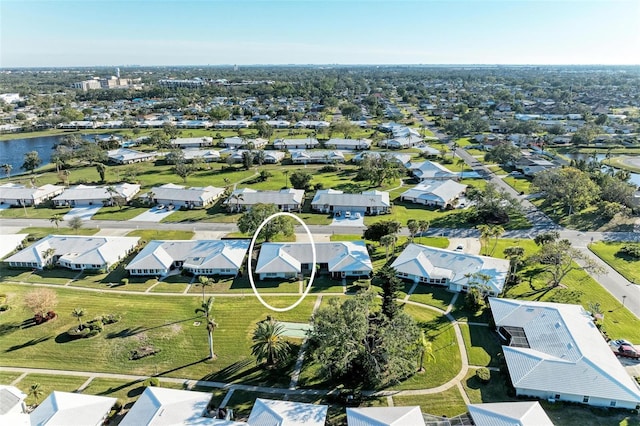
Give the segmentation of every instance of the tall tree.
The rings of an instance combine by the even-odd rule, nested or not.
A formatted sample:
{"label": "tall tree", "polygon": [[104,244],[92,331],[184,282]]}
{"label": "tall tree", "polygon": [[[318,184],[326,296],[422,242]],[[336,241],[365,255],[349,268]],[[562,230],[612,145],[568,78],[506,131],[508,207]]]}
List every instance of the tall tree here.
{"label": "tall tree", "polygon": [[205,317],[206,323],[206,327],[208,335],[209,359],[214,359],[215,357],[213,342],[213,333],[215,329],[218,325],[215,321],[212,316],[213,312],[213,308],[214,298],[210,296],[206,301],[201,304],[201,307],[195,310],[195,314],[201,314]]}
{"label": "tall tree", "polygon": [[419,227],[419,231],[421,235],[424,235],[425,232],[427,232],[430,226],[430,222],[427,220],[420,220],[418,221]]}
{"label": "tall tree", "polygon": [[212,279],[208,277],[203,275],[199,275],[198,278],[198,282],[194,285],[200,286],[202,289],[202,301],[204,304],[205,300],[205,288],[208,287],[212,287],[213,285],[213,281]]}
{"label": "tall tree", "polygon": [[44,395],[44,391],[39,383],[35,383],[30,386],[28,393],[28,396],[33,397],[35,402],[35,406],[39,405],[40,398]]}
{"label": "tall tree", "polygon": [[503,253],[510,261],[510,275],[515,275],[524,255],[524,248],[520,246],[511,246],[504,249]]}
{"label": "tall tree", "polygon": [[41,165],[42,161],[37,151],[31,151],[24,154],[24,161],[21,168],[32,173],[36,169]]}
{"label": "tall tree", "polygon": [[252,340],[252,355],[255,356],[258,363],[265,361],[267,368],[271,368],[279,362],[287,357],[291,348],[289,344],[284,338],[284,334],[285,328],[283,324],[279,323],[270,317],[269,319],[258,323],[253,333]]}
{"label": "tall tree", "polygon": [[181,163],[177,163],[174,167],[174,171],[178,176],[182,178],[185,183],[187,182],[187,177],[193,173],[193,169],[190,165],[183,162],[179,162]]}
{"label": "tall tree", "polygon": [[419,223],[420,222],[414,219],[409,219],[407,222],[407,227],[409,231],[410,235],[410,241],[413,242],[415,236],[418,232],[420,228]]}
{"label": "tall tree", "polygon": [[47,312],[53,309],[57,304],[57,293],[53,290],[46,288],[38,288],[24,295],[24,303],[26,307],[34,313],[34,315],[40,315],[44,316]]}
{"label": "tall tree", "polygon": [[99,173],[101,183],[105,181],[106,166],[102,163],[96,163],[95,166],[98,173]]}
{"label": "tall tree", "polygon": [[395,303],[402,285],[402,281],[396,276],[397,271],[395,269],[385,265],[375,274],[382,282],[381,286],[383,291],[382,298],[382,313],[389,319],[393,319],[399,311],[400,307]]}
{"label": "tall tree", "polygon": [[246,150],[242,152],[242,159],[243,167],[246,169],[244,170],[248,170],[252,167],[254,158],[253,154],[250,150]]}
{"label": "tall tree", "polygon": [[[244,201],[244,197],[242,193],[235,193],[230,195],[229,200],[230,201],[228,205],[231,209],[234,209],[231,211],[239,212],[240,210],[240,201]],[[235,204],[235,210],[232,206],[232,202],[236,203]]]}
{"label": "tall tree", "polygon": [[[238,220],[237,225],[240,231],[245,234],[253,234],[264,220],[271,215],[280,211],[275,204],[266,204],[258,203],[252,207],[249,211],[245,212]],[[258,237],[267,241],[271,241],[276,235],[281,234],[288,236],[293,235],[294,227],[293,220],[289,217],[279,216],[269,221],[262,229]]]}
{"label": "tall tree", "polygon": [[84,223],[81,217],[79,216],[73,216],[68,222],[70,228],[74,230],[77,233]]}
{"label": "tall tree", "polygon": [[59,214],[55,214],[48,220],[53,224],[55,224],[56,228],[59,228],[59,224],[62,220],[62,218]]}
{"label": "tall tree", "polygon": [[570,215],[575,211],[584,208],[594,201],[598,195],[598,188],[587,173],[572,167],[564,167],[560,168],[552,169],[542,171],[536,174],[532,184],[533,191],[541,192],[546,197],[546,201],[551,203],[555,202],[559,202],[566,206],[567,210]]}
{"label": "tall tree", "polygon": [[84,317],[86,312],[85,309],[81,308],[75,308],[72,312],[72,316],[77,319],[78,319],[79,323],[79,329],[81,329],[83,328],[82,317]]}
{"label": "tall tree", "polygon": [[479,222],[486,223],[500,224],[509,222],[511,216],[521,211],[521,205],[518,201],[505,191],[497,188],[493,183],[487,183],[484,190],[480,190],[473,188],[468,191],[468,198],[475,203],[475,213]]}
{"label": "tall tree", "polygon": [[421,372],[425,371],[424,363],[426,358],[427,362],[435,361],[435,355],[433,352],[433,347],[432,343],[426,336],[423,330],[420,330],[420,335],[418,339],[418,345],[420,349],[420,352],[418,364],[418,371]]}
{"label": "tall tree", "polygon": [[385,249],[385,254],[387,263],[389,259],[389,255],[391,247],[395,246],[395,244],[397,240],[397,236],[394,234],[389,234],[382,236],[380,239],[380,243]]}

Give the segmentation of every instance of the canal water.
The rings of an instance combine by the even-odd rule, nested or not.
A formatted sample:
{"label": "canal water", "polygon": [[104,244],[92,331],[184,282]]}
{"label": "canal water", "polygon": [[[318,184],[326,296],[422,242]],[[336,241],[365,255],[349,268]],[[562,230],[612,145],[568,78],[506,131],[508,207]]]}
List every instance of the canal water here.
{"label": "canal water", "polygon": [[[67,135],[56,135],[54,136],[46,136],[30,138],[24,138],[0,141],[0,165],[8,163],[12,165],[11,175],[19,174],[25,171],[21,169],[24,160],[25,153],[32,151],[37,151],[42,161],[42,166],[49,164],[51,161],[51,156],[54,152],[53,148]],[[91,134],[89,135],[81,135],[82,138],[88,141],[94,141],[94,137],[106,137],[110,135],[106,134]],[[0,175],[4,178],[4,173],[0,170]]]}
{"label": "canal water", "polygon": [[[593,154],[575,153],[568,153],[563,155],[572,160],[576,160],[581,159],[587,162],[593,161]],[[640,173],[630,173],[630,183],[640,187]],[[596,156],[597,161],[601,162],[606,159],[606,155],[598,153]],[[609,167],[605,165],[601,168],[606,171]]]}

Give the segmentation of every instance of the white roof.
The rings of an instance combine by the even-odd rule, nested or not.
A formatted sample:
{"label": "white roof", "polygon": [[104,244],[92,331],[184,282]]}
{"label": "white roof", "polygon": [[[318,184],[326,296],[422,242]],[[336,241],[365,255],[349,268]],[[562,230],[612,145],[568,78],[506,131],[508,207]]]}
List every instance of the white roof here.
{"label": "white roof", "polygon": [[[310,243],[265,243],[261,246],[255,273],[276,273],[289,272],[300,273],[302,264],[312,263],[312,251]],[[348,241],[344,242],[331,242],[315,243],[317,263],[327,263],[330,272],[351,271],[372,271],[373,267],[364,241]]]}
{"label": "white roof", "polygon": [[0,234],[0,241],[2,241],[2,245],[0,245],[0,259],[7,255],[21,245],[24,240],[28,237],[28,234]]}
{"label": "white roof", "polygon": [[409,163],[412,157],[410,154],[396,153],[386,152],[370,151],[359,153],[353,157],[352,161],[359,162],[363,161],[366,157],[373,158],[377,158],[383,155],[390,158],[394,159],[403,165]]}
{"label": "white roof", "polygon": [[507,260],[431,247],[412,243],[407,246],[391,265],[396,271],[415,276],[431,278],[447,278],[449,282],[461,285],[468,285],[469,277],[465,275],[481,272],[491,277],[487,284],[493,293],[498,294],[502,291],[509,267],[509,261]]}
{"label": "white roof", "polygon": [[12,183],[8,183],[0,186],[0,199],[28,199],[32,200],[56,194],[64,190],[64,187],[56,185],[46,184],[36,188],[29,188],[23,185]]}
{"label": "white roof", "polygon": [[187,188],[183,186],[169,183],[158,187],[154,187],[149,191],[153,192],[155,199],[185,201],[197,201],[205,203],[220,196],[224,192],[224,188],[219,188],[211,186],[203,187],[195,187]]}
{"label": "white roof", "polygon": [[248,424],[252,426],[297,426],[301,425],[310,426],[324,426],[328,407],[329,406],[287,401],[282,401],[257,398],[248,420]]}
{"label": "white roof", "polygon": [[303,145],[310,146],[316,146],[320,144],[316,138],[307,137],[309,138],[293,139],[279,139],[273,142],[275,147],[283,147]]}
{"label": "white roof", "polygon": [[134,150],[127,148],[118,148],[120,149],[112,150],[108,151],[108,157],[113,160],[122,162],[127,161],[139,159],[146,159],[155,157],[157,155],[156,151],[151,153]]}
{"label": "white roof", "polygon": [[199,425],[203,426],[220,425],[241,425],[245,423],[221,421],[203,416],[211,397],[210,393],[181,390],[158,387],[147,387],[143,393],[129,411],[120,424],[122,426],[146,426]]}
{"label": "white roof", "polygon": [[345,159],[344,155],[341,151],[337,150],[315,150],[295,149],[290,150],[292,161],[301,161],[310,160],[318,161],[325,160],[344,161]]}
{"label": "white roof", "polygon": [[21,412],[20,404],[21,404],[27,396],[27,395],[14,386],[0,385],[0,423],[3,423],[5,421],[3,416],[7,415],[10,413]]}
{"label": "white roof", "polygon": [[476,426],[553,426],[552,422],[541,406],[538,401],[523,401],[521,402],[510,402],[494,403],[472,404],[467,405],[468,411]]}
{"label": "white roof", "polygon": [[346,408],[348,426],[424,426],[425,424],[423,416],[419,406],[409,406],[405,407],[376,407]]}
{"label": "white roof", "polygon": [[458,183],[452,180],[448,179],[443,181],[426,180],[401,194],[402,197],[406,197],[424,200],[433,200],[442,202],[446,202],[457,197],[466,190],[467,185]]}
{"label": "white roof", "polygon": [[[101,186],[79,185],[74,187],[67,189],[61,194],[55,197],[53,201],[71,201],[94,200],[107,200],[111,198],[111,194],[107,190],[108,186]],[[140,189],[140,184],[135,184],[123,183],[121,184],[111,185],[116,191],[117,195],[129,199],[135,195]]]}
{"label": "white roof", "polygon": [[254,144],[255,147],[260,147],[268,144],[268,140],[261,138],[245,138],[237,136],[233,136],[235,137],[230,137],[224,138],[223,143],[227,145],[240,146],[244,146],[250,144]]}
{"label": "white roof", "polygon": [[373,140],[364,138],[360,139],[353,139],[335,138],[331,138],[325,142],[325,146],[329,146],[333,145],[337,146],[341,145],[345,146],[360,147],[365,146],[370,147]]}
{"label": "white roof", "polygon": [[423,179],[429,179],[439,177],[439,178],[450,177],[454,177],[458,175],[445,167],[438,163],[430,161],[425,161],[423,162],[411,163],[409,168],[418,178]]}
{"label": "white roof", "polygon": [[241,267],[250,242],[247,240],[152,240],[145,247],[126,267],[127,270],[138,269],[168,269],[176,261],[182,261],[184,267],[220,269],[224,268],[237,269]]}
{"label": "white roof", "polygon": [[25,262],[34,263],[43,266],[43,253],[50,248],[55,250],[54,256],[59,256],[61,260],[65,260],[79,264],[85,264],[110,265],[125,257],[126,253],[138,243],[139,237],[81,236],[61,235],[49,235],[6,259],[5,262]]}
{"label": "white roof", "polygon": [[220,152],[216,150],[210,149],[206,150],[196,149],[185,149],[183,152],[184,160],[192,160],[196,158],[211,159],[216,159],[214,160],[220,159]]}
{"label": "white roof", "polygon": [[54,391],[30,414],[31,426],[64,426],[75,425],[79,423],[79,419],[82,419],[82,424],[88,426],[101,425],[104,419],[109,413],[117,399],[110,397],[98,396],[74,393]]}
{"label": "white roof", "polygon": [[213,142],[213,138],[205,136],[205,137],[178,138],[171,140],[171,144],[176,145],[181,145],[204,144],[210,144]]}
{"label": "white roof", "polygon": [[575,305],[490,298],[491,309],[497,327],[507,326],[522,328],[526,337],[526,343],[516,346],[503,346],[503,351],[514,387],[518,388],[596,397],[614,400],[640,402],[640,389],[617,359],[595,325],[590,315],[580,305]]}
{"label": "white roof", "polygon": [[346,194],[339,190],[327,189],[329,190],[318,190],[315,195],[311,203],[313,205],[327,205],[345,207],[390,207],[389,193],[382,191],[365,191],[359,194],[346,193]]}

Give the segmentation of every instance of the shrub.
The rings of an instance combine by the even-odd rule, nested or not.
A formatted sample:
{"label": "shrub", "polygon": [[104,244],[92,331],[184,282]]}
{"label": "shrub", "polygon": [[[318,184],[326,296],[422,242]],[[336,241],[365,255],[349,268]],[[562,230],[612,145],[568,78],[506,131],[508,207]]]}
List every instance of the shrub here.
{"label": "shrub", "polygon": [[621,255],[627,256],[636,259],[640,259],[640,245],[636,244],[626,244],[619,249],[618,254]]}
{"label": "shrub", "polygon": [[327,173],[334,172],[338,171],[340,169],[335,165],[326,165],[319,169],[319,172],[323,173]]}
{"label": "shrub", "polygon": [[125,285],[129,284],[129,279],[127,278],[123,278],[121,281],[123,285]]}
{"label": "shrub", "polygon": [[92,330],[88,327],[79,328],[75,327],[70,328],[67,332],[68,335],[74,338],[83,338],[88,337],[88,336],[91,331]]}
{"label": "shrub", "polygon": [[482,368],[478,368],[476,371],[476,375],[481,382],[483,383],[487,383],[489,382],[491,377],[489,368],[483,367]]}
{"label": "shrub", "polygon": [[2,304],[4,305],[0,305],[0,312],[8,311],[10,308],[11,307],[7,304]]}
{"label": "shrub", "polygon": [[123,400],[118,399],[112,408],[112,409],[117,413],[121,411],[124,405],[125,404],[121,401]]}
{"label": "shrub", "polygon": [[118,315],[114,314],[108,314],[103,316],[102,317],[101,319],[103,324],[106,325],[116,323],[122,318]]}
{"label": "shrub", "polygon": [[154,355],[160,352],[160,349],[157,349],[152,346],[144,346],[130,352],[129,359],[132,360],[136,360],[149,356]]}
{"label": "shrub", "polygon": [[156,377],[151,377],[147,379],[146,379],[143,384],[147,387],[151,386],[152,387],[158,387],[160,383],[158,378]]}

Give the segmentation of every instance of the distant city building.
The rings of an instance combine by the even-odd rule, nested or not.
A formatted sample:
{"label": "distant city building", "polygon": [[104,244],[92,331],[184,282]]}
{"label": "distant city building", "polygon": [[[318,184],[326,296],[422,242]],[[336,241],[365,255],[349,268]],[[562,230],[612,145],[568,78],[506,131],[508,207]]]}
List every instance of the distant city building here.
{"label": "distant city building", "polygon": [[158,80],[158,85],[169,88],[197,88],[207,86],[208,82],[200,78],[196,78],[192,79],[164,79]]}

